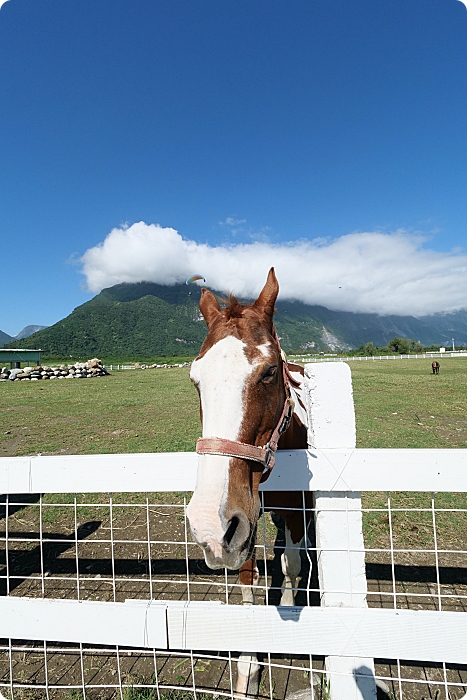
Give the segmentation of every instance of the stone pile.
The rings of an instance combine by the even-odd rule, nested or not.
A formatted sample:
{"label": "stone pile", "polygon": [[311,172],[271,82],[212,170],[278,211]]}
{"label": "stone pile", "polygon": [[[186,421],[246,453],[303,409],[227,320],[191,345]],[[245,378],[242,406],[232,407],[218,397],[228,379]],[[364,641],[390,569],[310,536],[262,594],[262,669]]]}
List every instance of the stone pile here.
{"label": "stone pile", "polygon": [[102,361],[96,358],[94,358],[84,363],[78,362],[72,365],[61,365],[57,367],[44,366],[26,367],[22,369],[9,369],[5,367],[0,368],[0,381],[30,381],[60,379],[87,378],[91,378],[108,375],[107,371],[104,367]]}

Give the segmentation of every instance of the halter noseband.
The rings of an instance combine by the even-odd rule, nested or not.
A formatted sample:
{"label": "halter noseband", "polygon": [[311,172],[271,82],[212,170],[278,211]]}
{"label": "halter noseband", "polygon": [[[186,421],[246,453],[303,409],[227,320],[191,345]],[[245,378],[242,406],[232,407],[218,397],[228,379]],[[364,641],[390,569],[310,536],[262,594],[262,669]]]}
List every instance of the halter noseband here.
{"label": "halter noseband", "polygon": [[264,482],[268,478],[275,463],[275,455],[280,437],[289,428],[294,408],[294,402],[291,395],[291,383],[295,384],[287,365],[286,357],[280,346],[279,339],[276,332],[274,332],[275,340],[281,355],[284,386],[286,397],[281,415],[269,441],[263,448],[223,438],[213,437],[202,437],[197,440],[196,449],[197,454],[207,454],[225,456],[251,460],[262,464],[265,470],[261,476],[260,483]]}

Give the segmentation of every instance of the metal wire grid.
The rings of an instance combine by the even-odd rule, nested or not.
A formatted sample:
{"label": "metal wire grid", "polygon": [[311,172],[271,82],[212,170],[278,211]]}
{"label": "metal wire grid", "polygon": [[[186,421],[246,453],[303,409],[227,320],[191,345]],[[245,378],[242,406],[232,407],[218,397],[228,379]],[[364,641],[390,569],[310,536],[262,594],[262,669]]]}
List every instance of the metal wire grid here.
{"label": "metal wire grid", "polygon": [[[241,603],[241,589],[235,572],[212,572],[206,567],[189,531],[185,515],[187,494],[92,494],[69,496],[5,497],[0,507],[0,523],[4,520],[4,531],[0,533],[0,590],[2,595],[123,601],[129,598],[169,600],[221,600],[228,604]],[[96,698],[119,697],[123,700],[146,698],[182,698],[181,694],[234,696],[235,655],[152,651],[6,640],[0,643],[0,691],[16,698]],[[446,498],[438,494],[365,494],[363,511],[369,607],[379,607],[465,611],[467,592],[466,540],[467,502],[465,495],[454,497],[453,507],[446,507]],[[380,696],[402,700],[417,700],[423,697],[457,700],[466,694],[467,666],[429,665],[399,660],[376,660],[376,673],[392,694]],[[329,681],[322,656],[285,658],[267,654],[260,658],[262,668],[261,697],[287,698],[304,691],[306,698],[327,698]],[[283,548],[283,531],[274,527],[270,514],[262,514],[255,550],[261,574],[256,596],[257,603],[279,604],[281,582],[280,555]],[[320,593],[316,576],[316,550],[312,526],[306,548],[302,547],[302,572],[295,599],[298,605],[319,604]]]}

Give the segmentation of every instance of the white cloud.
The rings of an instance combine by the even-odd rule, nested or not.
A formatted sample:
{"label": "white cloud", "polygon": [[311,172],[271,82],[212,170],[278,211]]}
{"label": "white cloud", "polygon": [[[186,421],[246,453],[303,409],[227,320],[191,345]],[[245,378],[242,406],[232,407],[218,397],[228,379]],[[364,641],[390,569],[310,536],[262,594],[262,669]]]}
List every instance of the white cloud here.
{"label": "white cloud", "polygon": [[246,223],[246,219],[236,219],[232,217],[228,217],[223,221],[219,221],[219,225],[224,226],[222,225],[233,226],[237,226]]}
{"label": "white cloud", "polygon": [[421,315],[467,308],[467,254],[460,252],[439,252],[424,248],[422,236],[400,231],[389,234],[374,232],[351,233],[334,240],[299,241],[275,245],[260,240],[246,244],[211,246],[184,239],[175,229],[139,222],[125,228],[114,228],[101,244],[87,250],[81,260],[89,289],[94,292],[121,282],[151,281],[167,285],[179,282],[196,273],[203,274],[209,287],[226,293],[231,292],[239,296],[251,297],[259,293],[270,267],[275,267],[280,286],[280,299],[296,299],[338,310],[404,315]]}
{"label": "white cloud", "polygon": [[243,225],[246,224],[246,219],[236,219],[233,217],[227,217],[224,221],[218,221],[219,226],[223,227],[227,229],[228,233],[234,237],[239,235],[244,236],[249,236],[252,240],[253,238],[252,232],[248,230],[249,229]]}

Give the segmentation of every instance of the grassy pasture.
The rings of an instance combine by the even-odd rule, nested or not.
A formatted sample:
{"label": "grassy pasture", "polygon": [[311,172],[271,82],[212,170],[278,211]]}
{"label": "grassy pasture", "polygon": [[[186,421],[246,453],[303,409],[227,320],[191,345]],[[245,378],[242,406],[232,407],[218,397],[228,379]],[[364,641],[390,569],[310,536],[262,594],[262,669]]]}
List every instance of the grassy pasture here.
{"label": "grassy pasture", "polygon": [[357,446],[372,448],[467,448],[467,357],[441,360],[440,375],[431,374],[431,360],[425,359],[351,362],[355,407],[357,422]]}
{"label": "grassy pasture", "polygon": [[196,438],[199,434],[198,401],[196,391],[189,380],[187,367],[170,369],[121,371],[97,379],[29,382],[5,382],[0,385],[0,456],[13,456],[33,454],[78,454],[183,451],[194,450]]}
{"label": "grassy pasture", "polygon": [[[7,382],[0,384],[0,456],[15,456],[31,454],[74,454],[177,451],[193,450],[200,429],[197,393],[188,378],[188,368],[114,372],[111,376],[89,380],[22,382]],[[400,360],[351,362],[357,427],[357,447],[412,448],[467,447],[467,358],[442,360],[440,375],[431,375],[429,360]]]}

